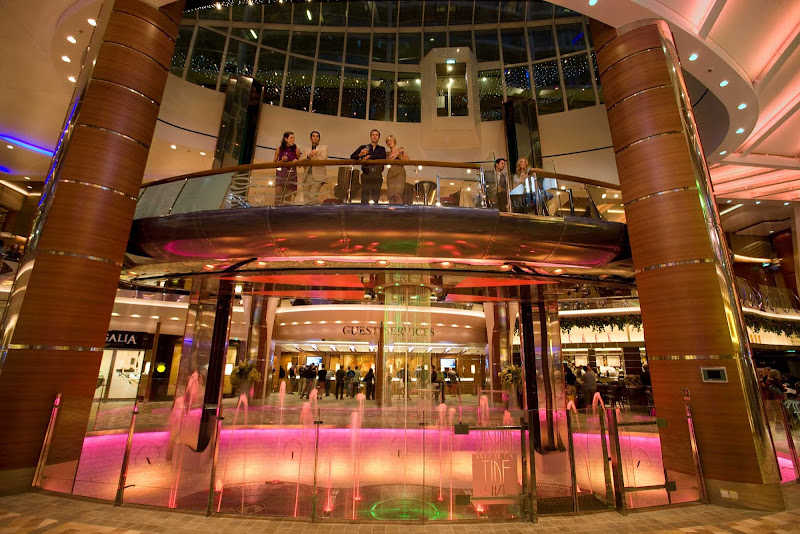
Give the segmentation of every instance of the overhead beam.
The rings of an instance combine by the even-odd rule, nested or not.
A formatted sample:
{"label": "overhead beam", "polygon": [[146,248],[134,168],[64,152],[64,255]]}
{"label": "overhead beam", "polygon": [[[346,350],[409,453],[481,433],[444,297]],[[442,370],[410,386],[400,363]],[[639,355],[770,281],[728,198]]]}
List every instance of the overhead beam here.
{"label": "overhead beam", "polygon": [[795,52],[800,44],[800,24],[798,24],[781,47],[772,58],[765,66],[754,82],[756,94],[760,94],[767,87],[774,77],[782,68],[791,55]]}
{"label": "overhead beam", "polygon": [[776,169],[800,169],[800,159],[794,157],[753,153],[735,153],[726,157],[722,163],[726,165],[738,166],[761,167]]}
{"label": "overhead beam", "polygon": [[703,20],[698,29],[698,35],[701,39],[705,39],[709,34],[719,16],[727,1],[728,0],[713,0]]}
{"label": "overhead beam", "polygon": [[779,111],[758,131],[752,135],[748,141],[743,145],[744,149],[740,152],[745,156],[749,156],[756,147],[762,143],[790,118],[800,110],[800,93],[791,100]]}

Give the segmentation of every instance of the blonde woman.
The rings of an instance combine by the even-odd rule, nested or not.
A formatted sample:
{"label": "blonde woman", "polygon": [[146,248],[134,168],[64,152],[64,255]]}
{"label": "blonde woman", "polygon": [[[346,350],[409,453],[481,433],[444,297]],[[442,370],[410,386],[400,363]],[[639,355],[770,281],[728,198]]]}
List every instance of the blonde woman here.
{"label": "blonde woman", "polygon": [[[404,204],[404,194],[406,182],[406,171],[403,165],[396,164],[392,164],[387,173],[387,183],[389,204]],[[397,141],[394,135],[389,134],[386,139],[387,147],[390,151],[386,159],[393,160],[409,160],[410,158],[403,147],[397,147]]]}
{"label": "blonde woman", "polygon": [[514,187],[524,184],[530,175],[528,162],[526,158],[523,157],[518,159],[515,168],[515,172],[513,177],[513,181]]}

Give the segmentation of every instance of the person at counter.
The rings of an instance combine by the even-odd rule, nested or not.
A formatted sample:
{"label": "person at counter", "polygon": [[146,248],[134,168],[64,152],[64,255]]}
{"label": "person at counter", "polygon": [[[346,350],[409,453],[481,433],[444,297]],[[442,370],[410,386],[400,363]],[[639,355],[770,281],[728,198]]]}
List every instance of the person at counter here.
{"label": "person at counter", "polygon": [[371,367],[364,377],[363,381],[366,385],[366,400],[375,400],[375,376],[374,371]]}
{"label": "person at counter", "polygon": [[[361,204],[367,204],[370,202],[377,203],[380,196],[380,192],[383,181],[382,173],[384,169],[384,165],[368,165],[364,164],[362,167],[362,193]],[[387,159],[386,148],[378,144],[381,135],[379,130],[373,129],[370,133],[370,143],[358,147],[351,156],[351,159],[364,161],[371,160],[383,160]]]}
{"label": "person at counter", "polygon": [[344,397],[345,391],[345,378],[347,373],[342,366],[335,373],[336,386],[335,391],[335,399],[340,399]]}
{"label": "person at counter", "polygon": [[590,407],[592,403],[592,400],[597,390],[597,376],[591,367],[591,365],[583,366],[583,373],[582,377],[583,383],[583,394],[582,394],[586,407]]}

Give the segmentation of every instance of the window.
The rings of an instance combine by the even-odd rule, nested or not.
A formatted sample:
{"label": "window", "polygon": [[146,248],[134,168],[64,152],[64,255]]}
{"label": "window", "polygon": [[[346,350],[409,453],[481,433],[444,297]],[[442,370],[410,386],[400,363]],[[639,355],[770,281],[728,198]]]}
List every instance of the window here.
{"label": "window", "polygon": [[505,29],[501,31],[501,37],[503,49],[503,63],[507,65],[509,64],[524,63],[528,63],[528,56],[526,48],[524,29],[519,28],[517,29]]}
{"label": "window", "polygon": [[416,0],[406,0],[402,2],[397,2],[400,4],[399,15],[399,20],[400,26],[421,26],[423,18],[423,2]]}
{"label": "window", "polygon": [[265,104],[274,105],[279,105],[280,101],[281,87],[283,82],[283,78],[286,54],[264,49],[262,49],[259,56],[258,67],[254,78],[264,86],[264,95],[263,100]]}
{"label": "window", "polygon": [[425,32],[423,37],[424,49],[424,56],[431,50],[435,48],[441,48],[446,47],[446,32]]}
{"label": "window", "polygon": [[351,64],[364,65],[368,65],[370,57],[370,34],[348,34],[347,41],[347,51],[346,62]]}
{"label": "window", "polygon": [[355,68],[346,67],[343,84],[341,117],[362,118],[366,118],[367,98],[367,70]]}
{"label": "window", "polygon": [[498,61],[500,58],[499,53],[497,31],[495,30],[484,30],[482,31],[475,31],[475,51],[478,61]]}
{"label": "window", "polygon": [[[318,2],[306,2],[302,3],[294,3],[294,10],[293,23],[296,25],[311,25],[316,26],[319,22],[320,7]],[[267,9],[272,8],[268,4]]]}
{"label": "window", "polygon": [[292,53],[303,55],[313,58],[316,54],[317,36],[317,32],[303,32],[295,31],[292,36],[291,49]]}
{"label": "window", "polygon": [[498,70],[478,71],[478,93],[480,104],[481,121],[502,120],[502,107],[503,97],[501,71],[497,69]]}
{"label": "window", "polygon": [[[346,12],[348,7],[346,2],[321,2],[321,22],[322,26],[346,26]],[[273,8],[272,4],[267,8],[269,9]]]}
{"label": "window", "polygon": [[279,50],[283,52],[287,51],[289,34],[289,31],[267,30],[263,30],[261,33],[262,45],[268,46]]}
{"label": "window", "polygon": [[373,26],[377,28],[381,27],[396,28],[398,24],[398,6],[400,2],[392,1],[378,1],[373,2],[375,9],[373,21]]}
{"label": "window", "polygon": [[308,111],[310,102],[312,76],[313,76],[314,61],[290,56],[283,101],[283,107],[299,110]]}
{"label": "window", "polygon": [[561,63],[564,82],[564,89],[569,109],[577,109],[595,105],[594,91],[592,85],[591,78],[593,74],[589,67],[589,62],[587,54],[579,54],[570,56],[561,59]]}
{"label": "window", "polygon": [[197,35],[191,59],[190,67],[186,77],[187,81],[209,88],[216,89],[217,79],[222,59],[222,54],[226,38],[225,36],[205,28],[198,28]]}
{"label": "window", "polygon": [[489,23],[497,23],[499,14],[499,1],[485,1],[479,0],[475,2],[474,13],[474,24]]}
{"label": "window", "polygon": [[527,66],[505,68],[505,78],[507,97],[512,97],[531,98],[531,87],[530,78]]}
{"label": "window", "polygon": [[220,9],[203,9],[198,11],[198,15],[200,20],[230,20],[229,15],[229,7],[223,7]]}
{"label": "window", "polygon": [[538,27],[529,28],[528,33],[531,56],[533,61],[555,57],[556,51],[554,42],[552,26],[542,26]]}
{"label": "window", "polygon": [[421,78],[419,73],[410,73],[398,72],[397,93],[397,121],[418,123],[421,119],[421,111],[420,107],[421,99]]}
{"label": "window", "polygon": [[597,88],[599,103],[604,103],[604,97],[597,65],[597,57],[593,49],[591,52],[591,59],[594,71],[593,73],[595,81]]}
{"label": "window", "polygon": [[437,101],[436,99],[437,116],[441,117],[468,116],[468,104],[466,76],[466,63],[448,64],[436,64]]}
{"label": "window", "polygon": [[348,2],[349,6],[348,17],[348,27],[366,27],[368,28],[372,26],[372,15],[371,2],[360,0],[362,1],[352,1]]}
{"label": "window", "polygon": [[558,69],[556,61],[546,61],[548,62],[538,63],[533,65],[533,72],[538,112],[540,115],[557,112],[564,111]]}
{"label": "window", "polygon": [[269,5],[265,6],[264,13],[264,23],[289,24],[291,20],[292,4],[290,3],[278,3],[270,2]]}
{"label": "window", "polygon": [[188,53],[191,39],[194,30],[194,26],[182,26],[179,30],[176,41],[175,49],[171,63],[170,72],[182,78],[184,68]]}
{"label": "window", "polygon": [[261,23],[262,10],[262,6],[247,5],[232,6],[232,20],[236,21],[255,22]]}
{"label": "window", "polygon": [[314,85],[313,108],[313,112],[329,115],[337,115],[338,111],[339,95],[341,76],[341,66],[319,62],[317,66]]}
{"label": "window", "polygon": [[528,15],[527,17],[529,21],[536,20],[548,20],[553,18],[554,9],[554,5],[548,2],[541,0],[530,1],[528,5]]}
{"label": "window", "polygon": [[424,26],[438,26],[447,25],[448,21],[448,0],[427,0],[425,3]]}
{"label": "window", "polygon": [[500,22],[517,22],[525,20],[525,8],[528,1],[513,0],[515,1],[502,1],[500,8]]}
{"label": "window", "polygon": [[369,116],[370,120],[392,121],[394,112],[394,72],[378,71],[373,70],[370,87],[370,108]]}
{"label": "window", "polygon": [[573,52],[581,51],[586,49],[583,28],[581,23],[573,24],[561,24],[556,27],[558,40],[559,52],[562,56]]}
{"label": "window", "polygon": [[474,3],[473,0],[450,0],[450,10],[449,23],[451,26],[456,25],[467,25],[472,24],[473,8]]}
{"label": "window", "polygon": [[466,48],[473,49],[472,38],[472,32],[468,30],[466,31],[450,32],[449,37],[449,46],[457,48],[461,47]]}
{"label": "window", "polygon": [[398,62],[401,64],[419,64],[421,56],[420,39],[420,33],[400,33],[398,40]]}
{"label": "window", "polygon": [[320,35],[319,54],[319,58],[332,61],[339,63],[342,63],[344,46],[344,33],[324,33]]}
{"label": "window", "polygon": [[255,45],[248,44],[234,39],[230,39],[224,66],[224,73],[232,77],[243,76],[252,76],[255,58],[256,49]]}
{"label": "window", "polygon": [[372,60],[375,61],[389,63],[395,63],[395,34],[379,34],[374,34],[372,50]]}

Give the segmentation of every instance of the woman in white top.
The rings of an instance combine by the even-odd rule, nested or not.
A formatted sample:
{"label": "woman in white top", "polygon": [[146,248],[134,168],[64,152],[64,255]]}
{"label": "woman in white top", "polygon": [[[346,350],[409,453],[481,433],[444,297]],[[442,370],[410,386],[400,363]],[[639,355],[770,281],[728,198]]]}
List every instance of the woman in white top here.
{"label": "woman in white top", "polygon": [[[406,182],[406,171],[403,165],[396,164],[392,164],[388,170],[386,179],[388,192],[389,204],[404,204],[404,194]],[[386,142],[389,152],[386,159],[393,160],[409,160],[410,158],[403,147],[397,147],[397,141],[394,135],[389,134],[386,138]]]}
{"label": "woman in white top", "polygon": [[[308,166],[306,169],[303,179],[303,193],[305,205],[315,205],[319,204],[319,194],[321,189],[327,180],[327,171],[325,166]],[[301,159],[310,160],[328,160],[328,146],[320,144],[321,137],[319,132],[313,130],[310,135],[311,145],[301,154]]]}

